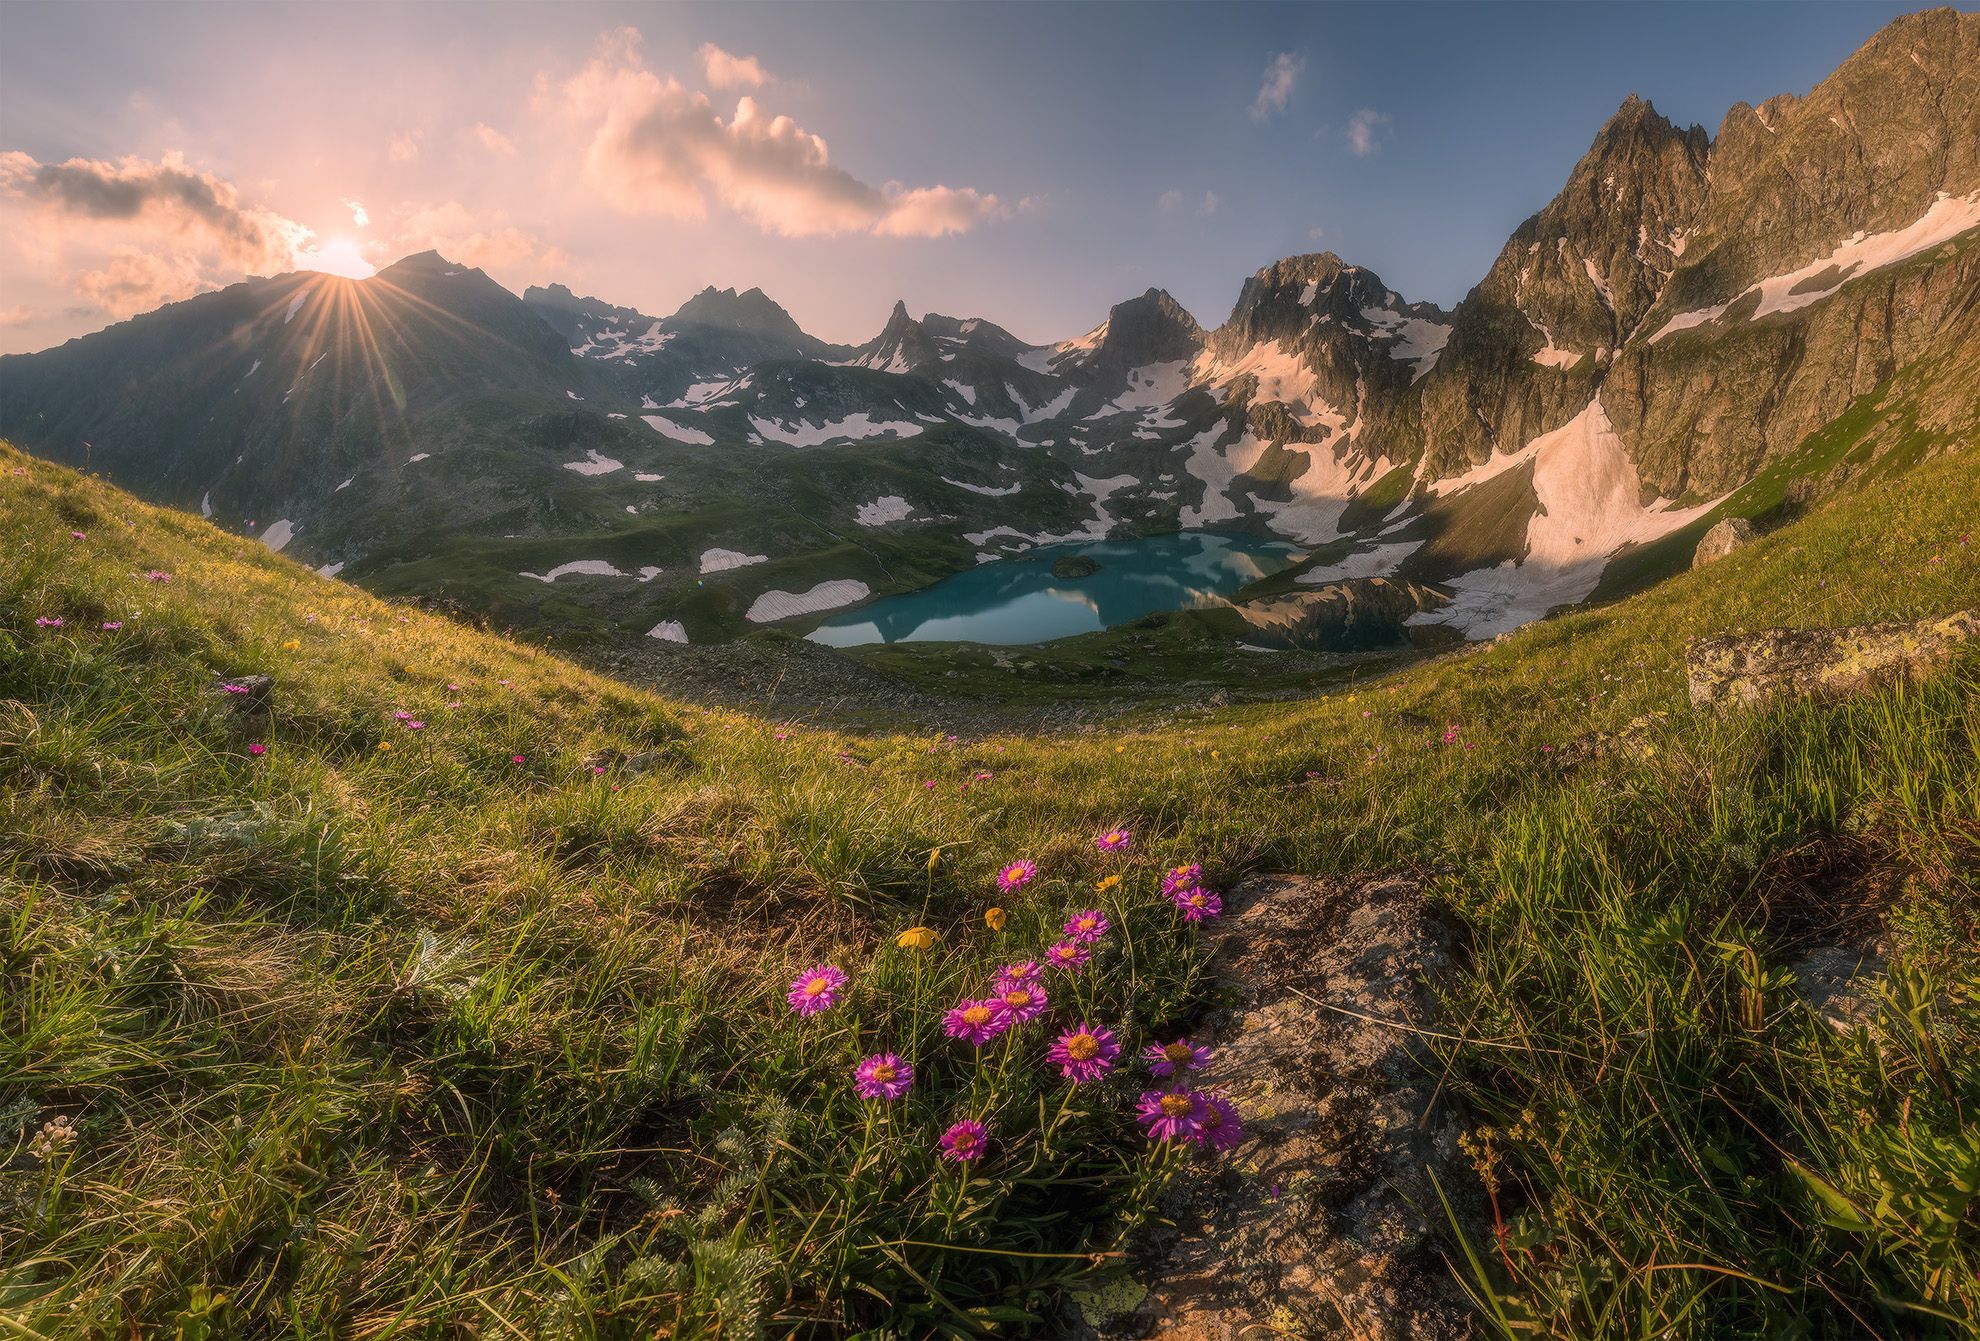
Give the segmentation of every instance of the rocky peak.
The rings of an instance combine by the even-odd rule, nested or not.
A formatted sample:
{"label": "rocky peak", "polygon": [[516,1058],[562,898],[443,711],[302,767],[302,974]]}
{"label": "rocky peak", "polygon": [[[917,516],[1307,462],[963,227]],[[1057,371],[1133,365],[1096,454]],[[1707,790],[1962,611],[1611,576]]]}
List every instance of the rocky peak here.
{"label": "rocky peak", "polygon": [[1380,311],[1437,318],[1443,314],[1431,304],[1409,304],[1385,285],[1379,276],[1366,268],[1350,265],[1330,251],[1289,257],[1261,269],[1246,280],[1229,318],[1210,338],[1218,357],[1232,357],[1260,343],[1275,341],[1287,349],[1303,349],[1325,334],[1319,329],[1331,323],[1350,329],[1366,328],[1369,322],[1365,312]]}
{"label": "rocky peak", "polygon": [[1087,366],[1096,373],[1121,372],[1153,364],[1194,358],[1203,345],[1204,333],[1192,315],[1166,291],[1151,287],[1138,297],[1114,305],[1099,332],[1097,344]]}
{"label": "rocky peak", "polygon": [[711,286],[692,297],[666,321],[669,328],[689,326],[717,327],[795,344],[806,343],[809,339],[786,310],[756,287],[739,294],[732,288],[717,290]]}
{"label": "rocky peak", "polygon": [[925,362],[940,359],[940,349],[923,325],[910,316],[904,301],[897,300],[881,333],[872,341],[857,348],[851,361],[856,365],[889,372],[904,373]]}

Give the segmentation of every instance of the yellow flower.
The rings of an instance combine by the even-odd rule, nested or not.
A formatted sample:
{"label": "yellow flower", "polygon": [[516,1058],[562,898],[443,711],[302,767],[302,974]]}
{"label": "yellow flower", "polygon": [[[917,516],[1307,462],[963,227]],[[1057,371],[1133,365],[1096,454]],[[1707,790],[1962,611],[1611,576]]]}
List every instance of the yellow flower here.
{"label": "yellow flower", "polygon": [[984,920],[988,928],[995,932],[1001,932],[1005,929],[1007,918],[1004,910],[999,907],[987,908],[984,914]]}
{"label": "yellow flower", "polygon": [[283,651],[294,651],[300,648],[300,641],[296,639],[292,639],[285,641],[281,646]]}
{"label": "yellow flower", "polygon": [[940,936],[931,929],[924,926],[917,926],[905,930],[896,937],[896,945],[906,949],[923,950],[931,948],[939,942]]}
{"label": "yellow flower", "polygon": [[1096,882],[1095,891],[1103,893],[1113,888],[1119,884],[1121,878],[1119,874],[1111,874]]}
{"label": "yellow flower", "polygon": [[392,747],[389,741],[382,741],[378,743],[377,749],[381,751],[389,751]]}

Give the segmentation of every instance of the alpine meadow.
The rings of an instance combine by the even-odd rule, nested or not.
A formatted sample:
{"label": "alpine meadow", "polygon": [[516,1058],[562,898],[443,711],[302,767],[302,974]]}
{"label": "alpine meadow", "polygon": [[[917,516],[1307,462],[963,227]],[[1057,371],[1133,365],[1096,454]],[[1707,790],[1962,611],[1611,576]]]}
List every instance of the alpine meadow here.
{"label": "alpine meadow", "polygon": [[[27,1339],[580,1338],[704,1341],[1949,1338],[1980,1336],[1980,378],[1980,13],[1876,4],[1475,5],[282,4],[20,0],[0,8],[0,1273],[0,1334]],[[1266,257],[1214,327],[1189,310]]]}

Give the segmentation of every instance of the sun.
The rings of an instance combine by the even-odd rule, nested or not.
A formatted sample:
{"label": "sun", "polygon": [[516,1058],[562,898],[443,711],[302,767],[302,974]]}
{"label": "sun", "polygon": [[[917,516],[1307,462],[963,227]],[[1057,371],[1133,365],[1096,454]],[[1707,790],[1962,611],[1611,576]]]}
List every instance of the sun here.
{"label": "sun", "polygon": [[315,250],[298,253],[294,261],[299,269],[321,272],[352,279],[367,279],[376,272],[376,267],[364,258],[357,243],[350,238],[330,238]]}

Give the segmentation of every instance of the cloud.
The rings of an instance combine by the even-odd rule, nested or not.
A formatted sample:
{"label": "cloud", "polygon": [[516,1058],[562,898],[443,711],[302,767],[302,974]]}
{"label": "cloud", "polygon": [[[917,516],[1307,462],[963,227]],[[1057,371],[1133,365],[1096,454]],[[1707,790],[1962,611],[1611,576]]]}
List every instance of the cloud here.
{"label": "cloud", "polygon": [[435,249],[448,259],[470,267],[508,269],[534,262],[546,271],[569,263],[569,258],[557,248],[546,246],[538,235],[508,223],[507,216],[499,212],[479,217],[457,200],[401,209],[388,249],[397,256]]}
{"label": "cloud", "polygon": [[1198,204],[1196,212],[1201,217],[1208,217],[1215,214],[1221,206],[1222,200],[1215,191],[1206,191],[1204,195]]}
{"label": "cloud", "polygon": [[485,150],[491,153],[506,156],[513,156],[516,152],[516,146],[510,137],[485,123],[477,122],[472,129],[472,133]]}
{"label": "cloud", "polygon": [[391,135],[388,142],[388,157],[391,162],[397,164],[410,163],[418,158],[420,151],[417,132],[404,132]]}
{"label": "cloud", "polygon": [[368,213],[362,203],[353,198],[346,198],[340,202],[351,212],[354,224],[360,228],[368,227],[370,221]]}
{"label": "cloud", "polygon": [[1164,212],[1173,212],[1181,207],[1184,202],[1184,193],[1179,189],[1172,188],[1161,195],[1158,201],[1158,208]]}
{"label": "cloud", "polygon": [[220,286],[205,276],[196,256],[181,252],[140,250],[127,245],[117,247],[105,267],[79,273],[73,282],[75,292],[109,315],[122,319]]}
{"label": "cloud", "polygon": [[1285,110],[1289,104],[1306,63],[1305,56],[1295,53],[1277,53],[1267,63],[1260,88],[1249,110],[1252,120],[1263,121]]}
{"label": "cloud", "polygon": [[1355,112],[1349,120],[1345,135],[1349,150],[1358,157],[1366,157],[1376,153],[1387,136],[1386,129],[1392,119],[1389,115],[1370,108],[1364,108]]}
{"label": "cloud", "polygon": [[704,43],[697,52],[707,83],[715,89],[748,88],[761,88],[770,78],[755,57],[738,57],[711,43]]}
{"label": "cloud", "polygon": [[892,237],[931,237],[967,231],[979,223],[1011,213],[995,196],[967,187],[872,187],[831,162],[827,142],[786,116],[769,114],[750,96],[742,96],[726,121],[707,98],[645,68],[640,56],[640,34],[623,29],[605,38],[595,59],[563,84],[555,105],[589,134],[584,160],[584,179],[610,203],[626,213],[694,220],[705,219],[710,198],[774,235],[797,237],[863,232]]}
{"label": "cloud", "polygon": [[34,318],[34,314],[23,304],[0,310],[0,328],[15,328],[27,325]]}
{"label": "cloud", "polygon": [[1317,226],[1308,229],[1306,236],[1309,242],[1317,243],[1323,240],[1325,230]]}
{"label": "cloud", "polygon": [[191,167],[181,155],[172,152],[155,162],[131,156],[114,162],[73,158],[59,164],[42,164],[21,151],[0,152],[0,193],[38,204],[53,214],[167,235],[196,250],[213,250],[225,261],[246,271],[270,272],[288,266],[296,252],[315,238],[310,229],[273,211],[244,205],[231,182]]}

